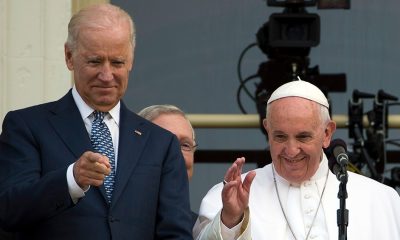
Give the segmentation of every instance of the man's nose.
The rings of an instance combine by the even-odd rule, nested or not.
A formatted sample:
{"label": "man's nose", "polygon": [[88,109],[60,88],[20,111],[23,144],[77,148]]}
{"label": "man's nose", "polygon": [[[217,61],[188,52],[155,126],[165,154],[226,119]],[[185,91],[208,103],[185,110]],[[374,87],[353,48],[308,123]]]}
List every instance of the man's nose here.
{"label": "man's nose", "polygon": [[105,81],[109,81],[113,79],[112,67],[111,66],[109,63],[104,63],[102,67],[98,76],[101,80]]}
{"label": "man's nose", "polygon": [[289,140],[286,144],[285,152],[288,157],[293,157],[297,156],[300,152],[300,146],[298,142],[294,140]]}

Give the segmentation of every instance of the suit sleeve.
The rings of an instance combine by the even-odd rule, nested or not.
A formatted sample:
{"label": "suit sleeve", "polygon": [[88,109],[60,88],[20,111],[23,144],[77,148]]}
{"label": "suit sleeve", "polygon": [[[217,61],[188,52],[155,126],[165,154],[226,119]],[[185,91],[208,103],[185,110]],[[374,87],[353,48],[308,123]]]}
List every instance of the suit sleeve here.
{"label": "suit sleeve", "polygon": [[26,119],[18,111],[14,111],[7,114],[3,122],[2,131],[0,139],[0,225],[7,230],[14,231],[19,230],[32,225],[36,222],[45,220],[72,206],[72,202],[69,196],[66,177],[66,173],[67,167],[48,172],[43,175],[42,170],[40,145],[32,131],[32,126],[27,123],[33,119]]}
{"label": "suit sleeve", "polygon": [[191,229],[192,229],[190,205],[189,200],[189,191],[187,174],[182,154],[180,150],[179,143],[176,137],[174,135],[172,141],[171,141],[167,155],[164,160],[161,178],[160,181],[158,216],[156,231],[157,239],[192,239],[192,234]]}

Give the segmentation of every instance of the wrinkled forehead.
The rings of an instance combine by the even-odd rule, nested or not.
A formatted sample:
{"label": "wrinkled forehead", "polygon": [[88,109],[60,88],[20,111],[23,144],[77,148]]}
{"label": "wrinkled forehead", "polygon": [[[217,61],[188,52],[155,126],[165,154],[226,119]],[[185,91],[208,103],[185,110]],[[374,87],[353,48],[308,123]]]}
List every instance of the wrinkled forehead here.
{"label": "wrinkled forehead", "polygon": [[322,121],[321,109],[325,107],[311,100],[305,98],[294,96],[290,96],[292,97],[287,97],[278,99],[273,101],[268,105],[266,119],[270,125],[274,123],[274,125],[285,122],[286,125],[288,122],[292,121],[296,122],[304,120],[303,124],[321,125]]}
{"label": "wrinkled forehead", "polygon": [[286,97],[272,102],[269,106],[266,119],[269,131],[274,132],[278,132],[292,135],[296,135],[307,132],[315,134],[321,131],[324,127],[320,113],[321,106],[318,104],[310,100],[298,97]]}

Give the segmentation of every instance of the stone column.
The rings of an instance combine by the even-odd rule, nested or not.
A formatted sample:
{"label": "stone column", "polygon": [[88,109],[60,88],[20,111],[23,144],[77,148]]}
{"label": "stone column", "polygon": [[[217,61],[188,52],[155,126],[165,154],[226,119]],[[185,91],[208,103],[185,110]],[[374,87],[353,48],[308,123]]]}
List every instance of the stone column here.
{"label": "stone column", "polygon": [[58,99],[71,87],[71,74],[65,64],[63,46],[67,36],[67,25],[71,15],[71,0],[0,0],[0,113],[0,118],[1,122],[8,111]]}

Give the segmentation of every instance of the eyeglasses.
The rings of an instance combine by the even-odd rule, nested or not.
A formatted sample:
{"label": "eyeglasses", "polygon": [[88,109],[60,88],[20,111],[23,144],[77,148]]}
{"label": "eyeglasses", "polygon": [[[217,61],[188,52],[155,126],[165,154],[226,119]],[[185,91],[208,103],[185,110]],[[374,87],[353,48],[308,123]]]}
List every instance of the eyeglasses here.
{"label": "eyeglasses", "polygon": [[184,142],[185,143],[181,143],[180,146],[182,151],[189,152],[194,152],[196,149],[198,145],[199,144],[191,145],[190,143]]}

